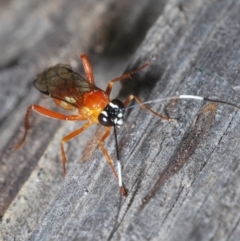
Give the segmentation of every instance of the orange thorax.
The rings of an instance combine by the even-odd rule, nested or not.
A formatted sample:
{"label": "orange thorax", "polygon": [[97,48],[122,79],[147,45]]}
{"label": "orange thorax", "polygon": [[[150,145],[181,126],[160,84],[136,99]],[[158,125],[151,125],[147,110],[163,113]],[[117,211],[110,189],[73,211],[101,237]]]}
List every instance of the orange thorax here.
{"label": "orange thorax", "polygon": [[79,113],[80,114],[85,116],[90,122],[94,123],[98,123],[98,117],[99,115],[108,104],[110,102],[109,98],[104,91],[100,90],[94,90],[96,91],[87,92],[80,97],[83,104],[83,107],[78,109]]}

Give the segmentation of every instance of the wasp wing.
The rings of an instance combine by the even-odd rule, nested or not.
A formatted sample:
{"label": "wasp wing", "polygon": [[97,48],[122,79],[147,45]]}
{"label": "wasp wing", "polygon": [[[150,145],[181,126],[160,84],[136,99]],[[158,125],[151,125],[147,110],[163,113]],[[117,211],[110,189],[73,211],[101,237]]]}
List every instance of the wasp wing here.
{"label": "wasp wing", "polygon": [[94,85],[90,83],[82,77],[77,73],[73,71],[70,65],[64,64],[58,64],[49,68],[43,72],[37,75],[36,79],[34,81],[34,86],[42,93],[51,97],[61,100],[79,108],[83,105],[80,101],[81,101],[81,97],[84,93],[100,89]]}

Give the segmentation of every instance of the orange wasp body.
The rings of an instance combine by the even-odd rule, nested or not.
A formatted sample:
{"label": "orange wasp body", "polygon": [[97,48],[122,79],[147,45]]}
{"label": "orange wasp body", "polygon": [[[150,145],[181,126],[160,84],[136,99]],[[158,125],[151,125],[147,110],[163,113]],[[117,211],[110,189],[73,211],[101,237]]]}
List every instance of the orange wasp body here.
{"label": "orange wasp body", "polygon": [[66,169],[65,165],[67,161],[63,144],[80,134],[92,124],[99,123],[107,127],[107,129],[99,141],[99,145],[109,164],[115,176],[119,181],[120,188],[123,195],[126,195],[126,190],[122,184],[121,169],[120,162],[118,162],[118,173],[114,167],[114,163],[103,145],[103,143],[110,133],[112,127],[120,126],[123,122],[124,109],[133,98],[144,108],[161,118],[168,120],[170,119],[155,112],[145,105],[135,96],[131,95],[123,102],[117,99],[110,101],[109,97],[114,83],[130,77],[134,73],[139,71],[149,65],[150,61],[138,68],[110,81],[107,86],[106,91],[99,89],[95,84],[92,68],[87,56],[84,53],[81,57],[87,79],[85,79],[77,73],[73,71],[70,65],[58,64],[49,68],[37,76],[34,82],[34,86],[42,93],[52,97],[56,104],[66,110],[78,110],[78,114],[74,115],[65,115],[34,104],[28,107],[25,118],[25,132],[23,138],[15,147],[15,149],[19,148],[25,140],[27,132],[30,127],[29,120],[30,111],[34,111],[48,117],[61,120],[76,121],[88,120],[81,128],[74,131],[63,138],[60,145],[62,158],[64,175],[66,175]]}

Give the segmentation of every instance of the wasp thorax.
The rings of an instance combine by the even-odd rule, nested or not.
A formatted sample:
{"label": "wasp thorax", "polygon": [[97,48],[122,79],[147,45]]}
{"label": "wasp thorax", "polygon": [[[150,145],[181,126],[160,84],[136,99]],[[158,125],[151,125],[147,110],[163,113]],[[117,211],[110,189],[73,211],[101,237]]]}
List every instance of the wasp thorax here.
{"label": "wasp thorax", "polygon": [[99,123],[103,125],[104,126],[117,126],[122,125],[123,121],[124,107],[123,103],[119,100],[117,99],[115,99],[110,102],[109,103],[100,114],[98,117]]}

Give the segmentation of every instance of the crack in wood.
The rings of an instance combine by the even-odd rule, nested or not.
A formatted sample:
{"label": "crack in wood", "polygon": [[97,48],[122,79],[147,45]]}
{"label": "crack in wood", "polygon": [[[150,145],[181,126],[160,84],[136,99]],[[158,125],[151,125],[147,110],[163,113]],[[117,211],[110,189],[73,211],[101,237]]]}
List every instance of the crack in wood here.
{"label": "crack in wood", "polygon": [[170,177],[174,175],[180,171],[184,165],[193,154],[202,140],[207,134],[211,128],[213,122],[215,118],[217,107],[218,105],[215,103],[209,103],[204,107],[198,115],[191,126],[189,131],[187,132],[171,157],[167,166],[164,170],[159,176],[159,178],[154,185],[145,198],[143,203],[139,209],[142,210],[148,203],[157,193],[158,191],[165,182],[170,179]]}

